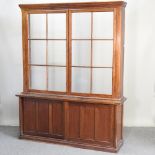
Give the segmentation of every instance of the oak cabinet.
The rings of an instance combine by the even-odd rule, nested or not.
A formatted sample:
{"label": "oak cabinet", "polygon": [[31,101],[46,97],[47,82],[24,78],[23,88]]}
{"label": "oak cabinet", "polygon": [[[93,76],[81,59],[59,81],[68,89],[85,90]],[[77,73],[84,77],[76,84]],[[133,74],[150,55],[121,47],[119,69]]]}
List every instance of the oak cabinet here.
{"label": "oak cabinet", "polygon": [[119,149],[122,144],[123,114],[123,104],[125,100],[123,96],[123,75],[124,29],[124,13],[126,3],[122,1],[116,2],[98,2],[76,3],[31,4],[20,5],[22,12],[23,54],[23,92],[18,95],[20,100],[20,137],[26,139],[39,140],[70,145],[80,147],[115,152]]}
{"label": "oak cabinet", "polygon": [[63,136],[63,109],[63,104],[60,102],[51,101],[40,99],[42,100],[30,99],[24,98],[23,101],[23,123],[24,121],[23,128],[24,126],[23,131],[26,134],[37,135],[55,137],[62,138]]}
{"label": "oak cabinet", "polygon": [[24,123],[23,128],[24,132],[27,133],[31,134],[35,133],[36,129],[36,122],[35,124],[36,120],[36,110],[34,101],[29,99],[25,99],[25,101],[23,103],[23,110],[24,108],[23,115],[23,119]]}
{"label": "oak cabinet", "polygon": [[50,138],[61,139],[63,140],[66,139],[70,142],[79,146],[77,143],[84,144],[79,147],[84,147],[84,145],[93,144],[90,148],[107,150],[108,151],[115,151],[111,149],[115,146],[117,141],[118,145],[122,139],[122,108],[123,104],[114,104],[102,103],[94,104],[94,102],[89,103],[72,101],[71,102],[57,101],[53,101],[53,98],[43,99],[40,95],[36,96],[25,96],[25,94],[20,95],[22,101],[20,106],[22,118],[21,131],[21,137],[26,138],[30,138],[42,137],[46,137],[50,142]]}

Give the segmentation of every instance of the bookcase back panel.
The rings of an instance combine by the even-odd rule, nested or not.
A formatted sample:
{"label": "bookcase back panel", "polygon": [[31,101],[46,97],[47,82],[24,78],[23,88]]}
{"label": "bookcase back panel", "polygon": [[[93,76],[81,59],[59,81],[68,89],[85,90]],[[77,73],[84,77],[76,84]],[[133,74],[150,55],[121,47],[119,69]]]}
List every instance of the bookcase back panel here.
{"label": "bookcase back panel", "polygon": [[72,67],[72,92],[86,93],[90,93],[90,69],[88,68],[82,68],[76,67]]}
{"label": "bookcase back panel", "polygon": [[109,67],[109,68],[113,66],[113,41],[105,40],[107,41],[101,40],[96,40],[98,41],[94,40],[96,41],[92,41],[92,66],[95,67]]}
{"label": "bookcase back panel", "polygon": [[72,43],[72,66],[86,66],[90,67],[91,65],[91,41],[87,40],[81,40],[83,41],[79,40],[81,41],[77,40],[73,40]]}
{"label": "bookcase back panel", "polygon": [[30,64],[34,64],[39,65],[37,64],[42,65],[46,65],[46,41],[44,40],[29,40],[30,56]]}
{"label": "bookcase back panel", "polygon": [[30,14],[29,17],[29,38],[34,39],[45,39],[46,37],[46,14]]}
{"label": "bookcase back panel", "polygon": [[30,75],[30,87],[31,89],[42,90],[46,90],[46,68],[42,66],[32,66],[30,70],[31,74]]}
{"label": "bookcase back panel", "polygon": [[66,91],[66,67],[48,67],[48,90],[53,91],[64,91],[62,92]]}
{"label": "bookcase back panel", "polygon": [[93,39],[112,39],[113,37],[113,12],[94,12],[93,15]]}
{"label": "bookcase back panel", "polygon": [[48,31],[47,36],[48,34],[48,39],[66,39],[66,14],[64,13],[50,13],[52,14],[47,14],[48,17],[47,22],[48,23],[47,28],[48,26]]}
{"label": "bookcase back panel", "polygon": [[34,39],[66,39],[66,13],[48,13],[46,14],[30,14],[29,17],[29,38]]}
{"label": "bookcase back panel", "polygon": [[91,37],[91,13],[83,12],[85,13],[72,13],[72,39],[90,39]]}
{"label": "bookcase back panel", "polygon": [[65,66],[66,64],[66,41],[62,41],[61,39],[61,41],[53,40],[52,41],[50,40],[48,41],[47,52],[47,56],[48,54],[47,61],[47,65],[61,65]]}
{"label": "bookcase back panel", "polygon": [[112,94],[112,69],[110,68],[93,68],[92,73],[92,93],[97,94]]}

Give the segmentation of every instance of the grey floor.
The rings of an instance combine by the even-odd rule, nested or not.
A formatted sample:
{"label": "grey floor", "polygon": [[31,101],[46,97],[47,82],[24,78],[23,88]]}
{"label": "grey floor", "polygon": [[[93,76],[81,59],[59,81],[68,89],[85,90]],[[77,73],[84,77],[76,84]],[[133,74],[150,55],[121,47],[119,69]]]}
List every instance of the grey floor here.
{"label": "grey floor", "polygon": [[[0,155],[114,155],[114,153],[107,153],[99,151],[88,150],[84,149],[75,148],[67,146],[52,144],[45,143],[41,142],[36,142],[25,140],[19,140],[18,137],[18,127],[4,127],[0,126]],[[125,128],[124,131],[124,144],[123,146],[117,155],[155,155],[155,128]]]}

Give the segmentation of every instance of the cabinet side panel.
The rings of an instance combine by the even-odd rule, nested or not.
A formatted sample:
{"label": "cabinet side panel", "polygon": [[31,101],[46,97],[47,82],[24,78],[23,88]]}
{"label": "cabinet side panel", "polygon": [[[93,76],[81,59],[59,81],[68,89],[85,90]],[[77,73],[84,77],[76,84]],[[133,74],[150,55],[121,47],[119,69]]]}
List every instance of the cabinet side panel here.
{"label": "cabinet side panel", "polygon": [[124,54],[124,9],[122,7],[118,7],[114,9],[114,30],[114,53],[113,68],[114,66],[113,73],[113,98],[121,98],[123,95],[123,76]]}
{"label": "cabinet side panel", "polygon": [[33,99],[26,99],[26,97],[23,101],[23,114],[24,130],[25,134],[26,132],[29,133],[34,133],[36,130],[36,105]]}
{"label": "cabinet side panel", "polygon": [[123,95],[123,86],[124,72],[124,48],[125,44],[124,46],[125,42],[125,9],[126,8],[122,7],[121,12],[121,21],[122,35],[122,43],[121,44],[122,48],[120,49],[122,49],[121,64],[121,91],[122,89],[121,93],[122,97]]}
{"label": "cabinet side panel", "polygon": [[117,144],[115,145],[119,144],[119,143],[123,138],[122,134],[123,132],[123,104],[119,104],[121,105],[116,105],[116,121],[115,119],[116,123],[116,136],[117,142],[116,140]]}
{"label": "cabinet side panel", "polygon": [[113,141],[114,135],[114,130],[113,132],[114,126],[114,106],[106,105],[99,105],[95,107],[95,140],[100,142],[111,143]]}
{"label": "cabinet side panel", "polygon": [[59,102],[53,102],[52,105],[52,121],[51,119],[52,123],[52,129],[53,127],[52,132],[53,135],[62,136],[63,134],[64,127],[63,122],[63,118],[64,120],[63,115],[63,103]]}
{"label": "cabinet side panel", "polygon": [[20,127],[19,125],[20,131],[20,136],[24,135],[23,134],[23,98],[19,97],[19,123]]}
{"label": "cabinet side panel", "polygon": [[86,105],[81,105],[80,110],[80,137],[81,139],[85,139],[89,140],[94,139],[94,118],[95,120],[94,113],[94,107],[93,105],[85,104]]}
{"label": "cabinet side panel", "polygon": [[37,118],[38,116],[37,121],[37,132],[40,133],[44,133],[42,134],[47,133],[48,133],[49,129],[49,105],[46,100],[38,100],[38,102],[36,103],[38,107],[37,110],[38,110],[37,113]]}
{"label": "cabinet side panel", "polygon": [[80,107],[78,103],[78,105],[70,103],[69,106],[69,138],[79,138],[80,134],[80,131],[79,133],[80,129]]}
{"label": "cabinet side panel", "polygon": [[28,91],[29,85],[29,68],[28,64],[29,60],[28,43],[28,13],[26,11],[22,11],[22,40],[23,56],[23,71],[24,69],[23,76],[23,91],[26,92]]}

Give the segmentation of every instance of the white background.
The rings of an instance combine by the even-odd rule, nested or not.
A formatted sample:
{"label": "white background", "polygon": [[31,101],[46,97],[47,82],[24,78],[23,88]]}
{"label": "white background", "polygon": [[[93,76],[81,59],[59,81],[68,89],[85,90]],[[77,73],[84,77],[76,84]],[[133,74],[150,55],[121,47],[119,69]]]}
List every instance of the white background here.
{"label": "white background", "polygon": [[[154,8],[155,4],[155,0],[128,0],[126,10],[126,31],[125,48],[124,89],[124,96],[128,97],[124,105],[125,108],[124,113],[124,126],[155,126],[155,34],[155,10]],[[20,9],[17,4],[31,3],[62,2],[75,2],[79,0],[12,0],[1,0],[0,3],[0,125],[18,125],[18,98],[14,95],[22,91],[22,56],[21,15]]]}

